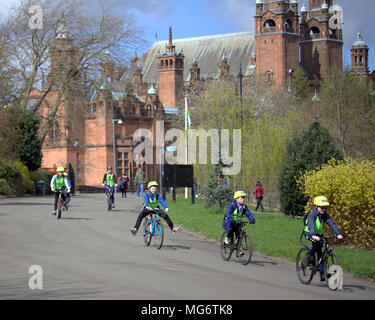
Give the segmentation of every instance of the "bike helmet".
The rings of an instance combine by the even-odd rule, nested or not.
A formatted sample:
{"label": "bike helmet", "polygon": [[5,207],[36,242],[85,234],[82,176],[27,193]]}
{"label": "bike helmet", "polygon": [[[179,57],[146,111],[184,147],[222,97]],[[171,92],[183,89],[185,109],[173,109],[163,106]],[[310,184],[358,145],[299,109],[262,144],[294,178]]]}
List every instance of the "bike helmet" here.
{"label": "bike helmet", "polygon": [[151,181],[150,183],[149,181],[147,188],[149,189],[153,186],[154,186],[158,187],[158,183],[155,181]]}
{"label": "bike helmet", "polygon": [[329,206],[329,203],[327,198],[323,196],[317,196],[319,197],[315,197],[313,202],[315,206],[321,207],[325,207]]}
{"label": "bike helmet", "polygon": [[61,166],[59,167],[57,167],[56,172],[64,172],[65,170],[65,168]]}
{"label": "bike helmet", "polygon": [[112,168],[113,167],[109,166],[108,165],[107,170],[112,170]]}
{"label": "bike helmet", "polygon": [[245,192],[243,191],[236,191],[234,194],[234,199],[239,199],[237,198],[245,197],[247,196]]}

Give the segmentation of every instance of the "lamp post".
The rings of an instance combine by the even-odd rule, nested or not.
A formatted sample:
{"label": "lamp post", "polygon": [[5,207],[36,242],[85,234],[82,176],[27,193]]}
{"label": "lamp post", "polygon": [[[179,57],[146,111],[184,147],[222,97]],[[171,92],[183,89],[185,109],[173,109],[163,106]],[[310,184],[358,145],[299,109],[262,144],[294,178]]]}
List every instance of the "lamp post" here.
{"label": "lamp post", "polygon": [[113,174],[117,176],[117,172],[116,157],[116,146],[115,129],[115,122],[116,122],[120,125],[124,124],[122,123],[124,122],[120,119],[112,119],[113,137],[113,159],[114,163],[113,168],[114,168],[114,172]]}

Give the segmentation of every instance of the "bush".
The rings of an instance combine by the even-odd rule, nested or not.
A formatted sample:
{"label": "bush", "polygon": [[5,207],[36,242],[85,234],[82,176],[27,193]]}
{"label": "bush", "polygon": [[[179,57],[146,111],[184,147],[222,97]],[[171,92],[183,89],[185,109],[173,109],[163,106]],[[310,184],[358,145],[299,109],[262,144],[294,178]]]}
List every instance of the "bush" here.
{"label": "bush", "polygon": [[209,181],[207,186],[203,188],[203,191],[205,196],[204,200],[206,208],[207,207],[223,210],[233,199],[233,192],[228,185],[219,183],[219,173],[221,169],[217,167],[214,173],[211,173]]}
{"label": "bush", "polygon": [[35,194],[35,184],[31,177],[30,173],[26,165],[21,162],[21,161],[18,160],[13,162],[14,167],[17,169],[22,176],[23,193],[31,194]]}
{"label": "bush", "polygon": [[2,181],[2,186],[0,192],[4,193],[5,194],[17,194],[21,193],[21,191],[22,185],[21,187],[19,182],[20,178],[22,183],[22,177],[15,167],[13,166],[9,163],[1,159],[0,160],[0,178]]}
{"label": "bush", "polygon": [[306,173],[299,179],[298,184],[305,196],[309,199],[305,211],[307,213],[313,205],[313,200],[315,196],[323,195],[328,198],[330,205],[329,212],[332,218],[343,233],[347,243],[358,247],[375,248],[375,161],[348,158],[340,161],[333,159],[321,167]]}
{"label": "bush", "polygon": [[280,170],[279,177],[280,204],[282,212],[288,215],[299,216],[303,215],[305,206],[307,201],[297,185],[296,181],[301,175],[307,171],[312,170],[321,165],[328,162],[333,157],[339,160],[343,158],[341,152],[337,149],[331,136],[326,128],[321,126],[321,124],[316,120],[308,129],[303,131],[292,139],[287,143],[285,155],[282,166]]}

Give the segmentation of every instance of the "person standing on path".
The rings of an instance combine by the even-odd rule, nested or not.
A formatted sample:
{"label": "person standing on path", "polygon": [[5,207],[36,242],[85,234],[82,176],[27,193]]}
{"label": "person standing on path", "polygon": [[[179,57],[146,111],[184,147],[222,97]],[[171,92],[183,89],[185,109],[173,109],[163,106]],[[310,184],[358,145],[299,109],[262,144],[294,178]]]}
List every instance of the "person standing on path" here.
{"label": "person standing on path", "polygon": [[257,205],[255,211],[259,210],[258,209],[258,207],[261,207],[262,211],[263,212],[264,212],[264,208],[262,204],[263,197],[265,192],[263,187],[262,186],[260,181],[259,180],[256,184],[256,186],[253,192],[253,194],[255,194],[257,201]]}
{"label": "person standing on path", "polygon": [[145,175],[142,169],[143,168],[139,168],[135,177],[135,183],[137,186],[137,198],[141,197],[142,198],[143,198],[143,194],[145,179]]}

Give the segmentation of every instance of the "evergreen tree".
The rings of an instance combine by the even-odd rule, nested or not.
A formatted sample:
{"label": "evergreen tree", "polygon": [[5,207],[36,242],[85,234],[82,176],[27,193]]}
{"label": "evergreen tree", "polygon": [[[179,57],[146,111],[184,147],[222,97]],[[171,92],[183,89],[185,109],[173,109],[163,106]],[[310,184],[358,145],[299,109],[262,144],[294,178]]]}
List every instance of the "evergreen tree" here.
{"label": "evergreen tree", "polygon": [[303,215],[305,206],[307,201],[297,185],[296,181],[304,172],[315,169],[319,166],[328,162],[333,157],[339,160],[343,159],[342,153],[335,145],[333,139],[326,128],[321,126],[320,122],[316,121],[308,128],[287,142],[286,151],[279,175],[279,182],[280,204],[282,212],[286,214],[296,216]]}
{"label": "evergreen tree", "polygon": [[307,77],[305,72],[303,71],[301,67],[298,67],[295,73],[294,78],[292,81],[292,87],[294,91],[297,98],[302,100],[306,99],[309,95],[309,81]]}
{"label": "evergreen tree", "polygon": [[42,159],[41,144],[38,134],[38,130],[40,121],[38,117],[31,111],[25,111],[19,107],[13,106],[1,111],[0,128],[0,154],[4,157],[10,160],[14,160],[18,159],[25,164],[30,171],[34,171],[40,168]]}

